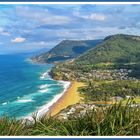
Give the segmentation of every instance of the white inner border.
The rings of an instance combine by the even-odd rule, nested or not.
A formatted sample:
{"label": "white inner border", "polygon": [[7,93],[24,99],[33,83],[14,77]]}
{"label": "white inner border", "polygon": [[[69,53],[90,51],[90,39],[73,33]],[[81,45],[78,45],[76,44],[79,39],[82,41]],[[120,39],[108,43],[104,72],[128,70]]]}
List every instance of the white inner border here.
{"label": "white inner border", "polygon": [[[88,5],[92,4],[93,6],[93,4],[104,5],[119,5],[117,4],[125,5],[136,4],[140,4],[140,2],[0,2],[0,5],[10,5],[8,4],[13,5],[44,5],[42,4],[48,5],[52,4],[53,5],[63,5],[61,4],[66,5],[70,5],[68,4],[76,5],[83,4],[84,6],[84,4]],[[121,138],[119,139],[128,138],[140,138],[140,136],[0,136],[0,138],[35,138],[33,139],[38,138],[82,138],[80,139],[85,138]]]}

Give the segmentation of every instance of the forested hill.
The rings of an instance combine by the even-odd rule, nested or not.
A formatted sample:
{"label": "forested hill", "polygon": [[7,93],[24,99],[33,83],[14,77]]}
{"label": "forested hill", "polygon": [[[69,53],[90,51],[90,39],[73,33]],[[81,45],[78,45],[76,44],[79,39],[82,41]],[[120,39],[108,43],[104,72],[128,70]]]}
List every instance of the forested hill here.
{"label": "forested hill", "polygon": [[140,36],[126,35],[120,34],[116,34],[118,35],[114,35],[106,37],[102,43],[96,46],[98,47],[91,49],[90,50],[86,52],[74,61],[76,62],[84,64],[91,64],[104,62],[105,63],[109,62],[118,63],[124,63],[139,62],[140,60]]}
{"label": "forested hill", "polygon": [[49,51],[33,57],[32,60],[35,61],[43,63],[50,63],[62,61],[75,58],[80,55],[84,53],[86,51],[92,48],[93,47],[94,47],[98,44],[102,42],[102,40],[98,39],[100,40],[65,40],[61,42]]}

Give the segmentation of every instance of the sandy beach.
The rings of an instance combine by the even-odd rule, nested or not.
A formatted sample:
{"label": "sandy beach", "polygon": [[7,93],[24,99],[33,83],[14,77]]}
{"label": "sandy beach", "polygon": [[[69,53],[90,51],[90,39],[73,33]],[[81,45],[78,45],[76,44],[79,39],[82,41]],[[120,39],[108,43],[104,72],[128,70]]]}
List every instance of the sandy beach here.
{"label": "sandy beach", "polygon": [[77,90],[79,89],[77,88],[84,86],[84,83],[79,82],[75,81],[73,81],[70,86],[61,98],[49,108],[49,112],[48,112],[51,116],[56,115],[56,114],[70,105],[72,105],[80,102],[82,98]]}

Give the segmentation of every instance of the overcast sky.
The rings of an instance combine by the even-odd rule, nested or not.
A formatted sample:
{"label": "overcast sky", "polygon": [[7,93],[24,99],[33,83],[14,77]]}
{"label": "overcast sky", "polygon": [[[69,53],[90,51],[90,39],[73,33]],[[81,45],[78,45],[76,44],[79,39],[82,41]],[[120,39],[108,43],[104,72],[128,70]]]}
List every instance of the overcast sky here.
{"label": "overcast sky", "polygon": [[65,39],[96,39],[103,38],[108,35],[120,33],[129,34],[140,35],[140,5],[77,5],[72,5],[0,5],[0,54],[7,53],[19,52],[39,50],[43,48],[50,48],[55,46],[56,44]]}

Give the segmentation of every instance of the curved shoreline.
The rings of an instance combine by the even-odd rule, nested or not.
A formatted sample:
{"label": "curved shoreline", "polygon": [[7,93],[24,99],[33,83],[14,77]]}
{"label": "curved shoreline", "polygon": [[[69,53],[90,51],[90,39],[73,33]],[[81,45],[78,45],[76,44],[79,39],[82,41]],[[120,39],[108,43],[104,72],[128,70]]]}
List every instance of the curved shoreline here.
{"label": "curved shoreline", "polygon": [[46,113],[47,115],[51,107],[52,106],[62,97],[70,86],[71,84],[71,82],[67,81],[59,81],[57,82],[63,83],[64,89],[62,92],[54,96],[54,98],[47,103],[40,107],[34,112],[25,117],[22,118],[25,119],[32,121],[33,120],[33,116],[35,115],[37,119],[38,119],[46,115]]}
{"label": "curved shoreline", "polygon": [[[25,117],[21,118],[22,119],[26,119],[31,121],[33,120],[33,116],[36,116],[37,119],[41,118],[41,117],[49,115],[49,116],[52,115],[50,116],[56,115],[56,114],[70,105],[72,105],[78,103],[81,99],[77,90],[80,87],[84,85],[85,84],[75,81],[71,82],[69,81],[65,81],[55,80],[61,83],[63,83],[64,89],[62,92],[54,96],[54,98],[39,108],[34,112]],[[46,72],[42,74],[40,78],[42,79],[42,78],[44,79],[46,75],[46,73],[50,76],[50,78],[54,80],[50,74],[50,70]]]}
{"label": "curved shoreline", "polygon": [[[84,86],[84,83],[79,82],[75,81],[74,81],[69,84],[69,87],[65,88],[65,90],[61,93],[57,95],[56,96],[52,101],[48,103],[41,107],[41,109],[37,111],[35,115],[36,115],[37,119],[41,118],[43,116],[50,117],[48,116],[53,116],[57,114],[62,110],[66,108],[71,105],[73,105],[77,103],[81,102],[82,97],[81,97],[79,92],[76,90],[80,87]],[[31,114],[30,116],[29,116],[25,118],[24,119],[28,120],[33,121],[33,118]]]}
{"label": "curved shoreline", "polygon": [[[80,82],[74,81],[70,81],[72,82],[68,81],[56,80],[56,81],[60,82],[58,83],[63,83],[64,88],[63,92],[62,92],[59,94],[55,95],[53,99],[49,102],[38,109],[37,114],[36,113],[37,118],[41,118],[43,116],[53,116],[60,112],[60,111],[64,109],[70,105],[72,105],[80,102],[81,98],[78,91],[77,91],[79,87],[81,87],[85,84]],[[48,74],[51,78],[51,79],[55,80],[54,78],[50,75],[50,71],[47,72]]]}
{"label": "curved shoreline", "polygon": [[63,83],[64,88],[63,92],[62,92],[59,94],[55,95],[53,99],[49,102],[43,106],[39,108],[39,110],[37,112],[37,118],[39,118],[47,114],[48,114],[49,111],[51,107],[52,106],[62,97],[70,86],[71,83],[68,81],[60,81],[58,82]]}
{"label": "curved shoreline", "polygon": [[62,97],[58,99],[57,102],[54,103],[49,109],[48,113],[46,113],[50,116],[53,116],[57,114],[62,110],[66,108],[71,105],[81,102],[82,96],[81,98],[79,91],[78,93],[78,88],[84,86],[84,83],[79,82],[75,81],[73,81],[62,96],[60,96]]}

